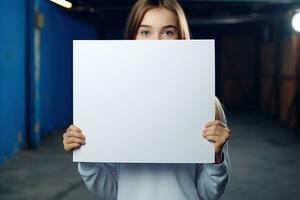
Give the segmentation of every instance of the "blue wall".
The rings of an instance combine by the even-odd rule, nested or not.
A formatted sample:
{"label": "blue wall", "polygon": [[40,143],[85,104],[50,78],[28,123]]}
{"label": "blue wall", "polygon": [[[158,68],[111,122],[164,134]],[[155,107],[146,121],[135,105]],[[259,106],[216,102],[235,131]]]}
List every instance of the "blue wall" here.
{"label": "blue wall", "polygon": [[[0,3],[0,112],[0,165],[10,158],[21,149],[26,146],[33,147],[38,147],[44,136],[55,130],[66,126],[72,123],[72,41],[75,39],[99,39],[98,27],[90,21],[87,17],[69,12],[65,9],[61,8],[47,0],[1,0]],[[38,87],[35,87],[34,76],[34,51],[35,47],[34,42],[34,22],[35,10],[40,12],[43,16],[44,20],[44,25],[40,30],[41,39],[40,40],[40,75]],[[37,88],[40,94],[39,98],[34,98],[36,91]],[[38,131],[33,127],[37,122],[41,130]],[[36,131],[39,135],[34,135]],[[34,140],[35,136],[39,139]]]}
{"label": "blue wall", "polygon": [[25,141],[25,66],[25,34],[26,30],[25,23],[25,1],[15,0],[1,0],[0,3],[0,79],[0,164],[4,163],[4,161],[12,157],[23,145]]}
{"label": "blue wall", "polygon": [[78,39],[97,39],[98,35],[98,32],[95,25],[91,24],[88,20],[83,19],[79,16],[74,16],[70,13],[54,4],[48,1],[40,1],[40,11],[44,17],[44,25],[41,31],[41,83],[40,81],[41,97],[40,123],[42,135],[44,135],[58,128],[60,128],[72,123],[72,44],[73,40]]}

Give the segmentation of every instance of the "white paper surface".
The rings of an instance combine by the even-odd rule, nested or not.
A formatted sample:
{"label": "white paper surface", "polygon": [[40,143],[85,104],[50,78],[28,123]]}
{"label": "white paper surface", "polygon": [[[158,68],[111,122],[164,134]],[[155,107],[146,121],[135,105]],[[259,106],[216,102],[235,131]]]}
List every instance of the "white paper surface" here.
{"label": "white paper surface", "polygon": [[214,150],[213,145],[201,136],[204,124],[214,119],[215,74],[214,51],[214,40],[153,40],[149,41],[141,40],[122,40],[106,41],[95,40],[91,41],[73,41],[73,108],[74,124],[82,129],[86,139],[86,144],[73,152],[73,162],[124,162],[129,163],[133,162],[144,163],[214,163]]}

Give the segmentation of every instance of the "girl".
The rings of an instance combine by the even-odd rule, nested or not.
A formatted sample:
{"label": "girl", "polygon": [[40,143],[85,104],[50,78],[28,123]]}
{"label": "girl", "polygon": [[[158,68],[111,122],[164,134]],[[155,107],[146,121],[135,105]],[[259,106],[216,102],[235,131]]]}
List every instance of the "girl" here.
{"label": "girl", "polygon": [[[230,170],[230,162],[227,150],[227,141],[231,132],[226,125],[225,115],[220,103],[215,97],[215,120],[207,123],[203,130],[202,136],[214,144],[215,152],[215,163],[205,164],[139,164],[119,163],[115,164],[111,163],[78,163],[78,170],[85,184],[89,191],[96,194],[99,199],[120,200],[181,200],[218,199],[224,192]],[[176,0],[138,0],[133,7],[128,18],[126,34],[126,39],[190,39],[190,34],[186,18],[182,9]],[[71,151],[85,144],[85,138],[81,129],[72,124],[67,130],[63,137],[63,143],[66,151]]]}

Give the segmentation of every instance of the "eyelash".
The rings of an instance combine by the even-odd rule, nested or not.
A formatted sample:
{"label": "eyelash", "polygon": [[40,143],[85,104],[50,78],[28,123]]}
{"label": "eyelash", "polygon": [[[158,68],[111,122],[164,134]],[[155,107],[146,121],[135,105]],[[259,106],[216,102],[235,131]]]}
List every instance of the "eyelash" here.
{"label": "eyelash", "polygon": [[144,33],[148,33],[149,35],[150,31],[141,31],[141,35],[145,36]]}
{"label": "eyelash", "polygon": [[[164,35],[171,36],[175,35],[174,34],[174,32],[172,31],[168,31],[170,30],[166,31],[162,34]],[[147,34],[147,35],[151,32],[149,31],[141,31],[141,35],[146,36],[145,34]],[[166,33],[166,34],[165,35],[165,33]],[[172,35],[170,35],[170,34],[171,34]]]}
{"label": "eyelash", "polygon": [[[174,35],[173,31],[167,31],[163,32],[166,33],[166,35],[170,36]],[[171,33],[171,35],[170,35],[167,33]]]}

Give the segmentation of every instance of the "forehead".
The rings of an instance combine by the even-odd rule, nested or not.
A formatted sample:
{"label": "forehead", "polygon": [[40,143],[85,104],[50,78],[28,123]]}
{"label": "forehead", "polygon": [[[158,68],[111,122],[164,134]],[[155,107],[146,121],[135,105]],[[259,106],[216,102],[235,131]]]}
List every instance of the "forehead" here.
{"label": "forehead", "polygon": [[153,8],[148,10],[145,14],[141,24],[145,25],[149,25],[155,27],[160,27],[168,25],[172,25],[177,26],[177,18],[175,14],[175,13],[164,7],[156,7],[158,8]]}

